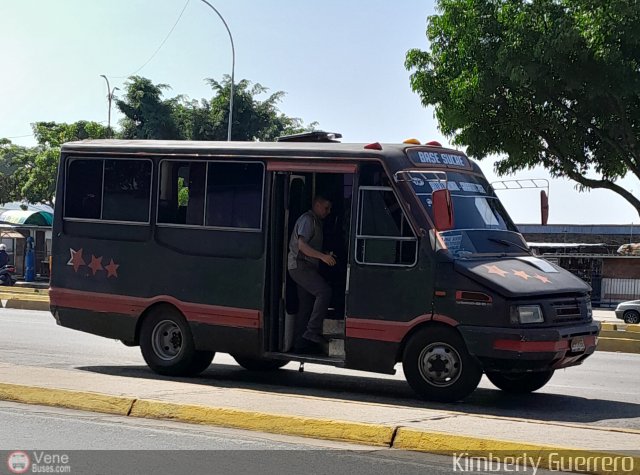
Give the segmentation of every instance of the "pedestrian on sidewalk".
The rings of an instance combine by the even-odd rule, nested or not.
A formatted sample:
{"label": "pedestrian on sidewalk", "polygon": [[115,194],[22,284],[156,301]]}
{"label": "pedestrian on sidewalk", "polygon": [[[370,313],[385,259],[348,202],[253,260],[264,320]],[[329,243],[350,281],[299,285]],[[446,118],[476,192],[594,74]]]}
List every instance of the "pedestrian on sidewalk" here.
{"label": "pedestrian on sidewalk", "polygon": [[4,244],[0,244],[0,269],[9,263],[9,256],[7,252],[6,251],[6,245]]}

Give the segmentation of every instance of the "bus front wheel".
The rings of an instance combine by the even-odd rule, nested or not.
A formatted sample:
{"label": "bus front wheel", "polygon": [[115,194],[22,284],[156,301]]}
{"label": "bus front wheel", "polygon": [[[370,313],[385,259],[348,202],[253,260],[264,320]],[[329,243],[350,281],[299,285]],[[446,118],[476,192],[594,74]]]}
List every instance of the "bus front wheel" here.
{"label": "bus front wheel", "polygon": [[233,357],[239,365],[248,370],[253,371],[273,371],[281,368],[290,362],[289,360],[280,360],[268,358],[244,357],[234,355]]}
{"label": "bus front wheel", "polygon": [[195,349],[192,333],[187,321],[177,309],[163,306],[154,310],[143,322],[140,335],[140,345],[142,354],[148,366],[156,373],[171,376],[194,376],[205,370],[211,363],[215,353],[208,351],[200,351]]}
{"label": "bus front wheel", "polygon": [[550,380],[554,373],[554,369],[536,372],[511,374],[506,373],[488,372],[486,374],[488,379],[498,388],[506,392],[512,393],[523,394],[529,393],[537,390],[541,388]]}
{"label": "bus front wheel", "polygon": [[403,369],[409,385],[421,396],[425,399],[442,402],[453,402],[463,399],[475,390],[482,376],[482,370],[479,364],[468,352],[462,338],[455,330],[444,327],[425,327],[412,336],[405,349],[403,359]]}

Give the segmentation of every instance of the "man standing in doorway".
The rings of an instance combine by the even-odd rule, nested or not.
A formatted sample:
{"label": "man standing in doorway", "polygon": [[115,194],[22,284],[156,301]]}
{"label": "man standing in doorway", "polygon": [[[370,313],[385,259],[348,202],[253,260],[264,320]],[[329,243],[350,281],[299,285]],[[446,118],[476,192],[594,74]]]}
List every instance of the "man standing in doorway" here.
{"label": "man standing in doorway", "polygon": [[322,344],[326,342],[322,334],[323,322],[331,300],[331,288],[318,271],[320,260],[329,266],[334,266],[336,262],[334,256],[322,252],[323,244],[323,228],[322,221],[330,214],[332,205],[330,200],[317,194],[313,200],[312,209],[301,215],[296,222],[289,242],[288,265],[288,270],[291,277],[297,285],[299,301],[299,310],[296,320],[296,328],[301,328],[306,322],[306,329],[301,336],[297,331],[293,351],[299,353],[322,353]]}

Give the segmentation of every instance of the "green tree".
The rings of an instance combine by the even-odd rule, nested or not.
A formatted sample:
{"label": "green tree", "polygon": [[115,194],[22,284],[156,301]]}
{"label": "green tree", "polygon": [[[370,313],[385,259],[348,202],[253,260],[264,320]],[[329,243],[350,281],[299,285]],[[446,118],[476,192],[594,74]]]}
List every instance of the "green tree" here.
{"label": "green tree", "polygon": [[0,192],[0,202],[15,200],[25,200],[32,203],[43,203],[53,206],[53,201],[55,194],[56,180],[61,146],[64,142],[94,138],[106,138],[108,134],[108,129],[97,122],[79,121],[71,124],[50,122],[38,122],[32,125],[34,135],[38,144],[36,147],[22,147],[12,144],[7,140],[0,141],[0,184],[7,185],[6,191]]}
{"label": "green tree", "polygon": [[428,18],[427,29],[430,51],[410,50],[406,57],[406,67],[412,71],[411,85],[425,106],[434,105],[441,130],[457,144],[466,146],[469,154],[479,160],[491,154],[505,154],[496,164],[496,171],[502,175],[542,164],[555,177],[567,177],[577,182],[579,189],[596,188],[608,189],[622,196],[640,213],[640,199],[615,182],[630,173],[640,178],[640,39],[637,26],[640,22],[640,8],[635,0],[445,0],[438,0],[438,14]]}
{"label": "green tree", "polygon": [[125,92],[124,99],[116,99],[116,107],[126,116],[119,122],[122,129],[119,136],[126,139],[182,139],[173,117],[174,100],[163,100],[163,90],[169,89],[169,85],[163,84],[154,85],[149,79],[138,76],[131,76],[125,84]]}
{"label": "green tree", "polygon": [[[125,116],[120,123],[122,129],[119,135],[123,138],[195,140],[226,140],[229,114],[230,78],[226,75],[221,83],[212,79],[206,80],[213,89],[214,94],[211,99],[192,100],[182,95],[167,99],[163,99],[163,92],[170,87],[163,84],[154,84],[148,79],[135,76],[130,78],[126,84],[126,91],[123,99],[116,100],[117,107]],[[300,119],[288,117],[277,109],[277,105],[285,94],[279,90],[263,99],[259,97],[269,90],[263,86],[244,79],[234,84],[234,106],[232,136],[232,140],[250,140],[273,141],[279,136],[311,130],[316,124],[305,127]]]}
{"label": "green tree", "polygon": [[[249,140],[274,141],[278,136],[309,131],[317,124],[313,123],[306,127],[300,119],[289,117],[279,111],[277,105],[285,94],[282,90],[269,95],[261,101],[258,96],[267,93],[268,89],[259,83],[253,84],[247,80],[241,80],[234,85],[233,122],[231,140]],[[230,77],[226,75],[221,83],[211,78],[206,80],[213,90],[215,95],[209,100],[189,101],[181,97],[176,98],[175,117],[183,136],[191,140],[226,140],[228,131],[230,86]]]}
{"label": "green tree", "polygon": [[0,139],[0,205],[16,199],[19,195],[19,185],[15,176],[15,172],[17,167],[15,163],[18,156],[27,152],[28,149],[14,144],[8,139]]}

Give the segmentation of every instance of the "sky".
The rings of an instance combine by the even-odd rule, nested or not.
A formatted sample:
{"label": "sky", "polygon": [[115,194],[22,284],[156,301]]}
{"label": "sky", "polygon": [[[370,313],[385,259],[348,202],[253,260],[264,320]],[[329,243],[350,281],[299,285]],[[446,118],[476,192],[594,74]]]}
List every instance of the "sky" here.
{"label": "sky", "polygon": [[[0,137],[9,137],[16,145],[34,145],[30,124],[37,121],[73,122],[81,119],[107,123],[107,84],[100,75],[108,76],[111,86],[123,89],[126,78],[134,73],[171,86],[164,97],[182,94],[194,99],[213,96],[204,78],[220,79],[231,72],[232,57],[229,36],[219,16],[200,0],[0,0],[2,71],[0,78]],[[286,94],[278,107],[286,115],[302,119],[305,123],[318,122],[318,129],[342,133],[344,142],[401,142],[408,138],[452,144],[439,130],[433,108],[422,107],[418,95],[412,92],[404,62],[406,52],[412,48],[429,49],[425,33],[427,17],[435,13],[434,0],[208,0],[224,17],[233,36],[235,47],[235,80],[246,79]],[[488,180],[549,179],[550,224],[639,224],[640,218],[632,206],[613,192],[602,190],[578,193],[570,180],[552,179],[542,167],[499,178],[494,172],[494,160],[488,157],[479,163]],[[540,223],[539,189],[497,191],[515,223]],[[636,194],[640,194],[640,182],[629,177],[618,183]],[[121,117],[113,107],[112,126]]]}

